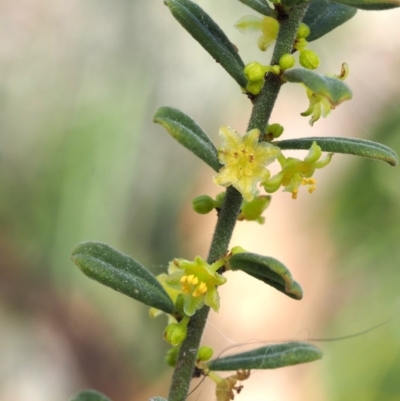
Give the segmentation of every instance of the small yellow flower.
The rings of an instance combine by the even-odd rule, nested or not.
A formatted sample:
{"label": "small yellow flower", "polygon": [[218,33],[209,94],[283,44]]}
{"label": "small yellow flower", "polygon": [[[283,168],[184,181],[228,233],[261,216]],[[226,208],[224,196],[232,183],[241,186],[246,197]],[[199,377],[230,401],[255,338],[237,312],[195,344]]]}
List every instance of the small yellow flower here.
{"label": "small yellow flower", "polygon": [[303,116],[307,116],[311,115],[311,118],[309,122],[311,126],[318,120],[322,115],[324,118],[328,116],[333,108],[334,108],[326,97],[322,95],[314,93],[309,88],[305,88],[307,89],[307,96],[309,100],[309,105],[308,109],[300,114]]}
{"label": "small yellow flower", "polygon": [[[351,98],[351,96],[342,98],[339,102],[333,103],[329,98],[326,93],[314,93],[310,88],[306,87],[308,97],[310,102],[309,107],[305,112],[301,113],[302,116],[307,116],[311,115],[311,118],[309,122],[311,126],[321,117],[319,116],[327,117],[334,108],[341,102],[347,99]],[[349,68],[347,63],[343,63],[342,66],[341,71],[339,75],[333,74],[329,74],[326,76],[338,79],[344,81],[347,77],[349,73]]]}
{"label": "small yellow flower", "polygon": [[308,186],[309,193],[313,193],[316,188],[316,180],[311,178],[315,171],[315,169],[319,169],[326,166],[330,161],[334,153],[330,153],[321,159],[322,151],[315,141],[313,143],[308,154],[305,158],[304,161],[299,159],[290,157],[286,159],[283,155],[278,158],[278,160],[281,165],[282,169],[279,173],[262,183],[265,190],[270,193],[275,192],[281,186],[285,187],[284,191],[291,192],[293,200],[297,198],[298,192],[300,185]]}
{"label": "small yellow flower", "polygon": [[221,259],[210,265],[200,257],[198,255],[193,262],[177,258],[174,262],[179,269],[166,278],[165,283],[173,289],[184,294],[184,302],[183,309],[186,316],[191,316],[205,305],[210,306],[214,311],[219,311],[219,296],[217,291],[217,287],[225,283],[226,279],[216,271],[222,267],[225,262]]}
{"label": "small yellow flower", "polygon": [[235,187],[242,195],[245,200],[249,202],[253,199],[257,191],[256,185],[258,181],[269,179],[270,173],[266,166],[273,162],[281,153],[279,148],[267,142],[258,142],[260,134],[258,129],[251,130],[242,137],[230,127],[221,127],[219,132],[222,139],[223,143],[218,152],[219,156],[219,160],[224,166],[214,178],[214,183],[220,186],[227,187],[231,185]]}
{"label": "small yellow flower", "polygon": [[271,17],[266,16],[262,18],[254,16],[245,16],[240,19],[235,25],[237,29],[244,33],[254,32],[261,31],[262,33],[258,40],[258,46],[260,50],[264,51],[276,40],[279,28],[279,24],[277,20]]}

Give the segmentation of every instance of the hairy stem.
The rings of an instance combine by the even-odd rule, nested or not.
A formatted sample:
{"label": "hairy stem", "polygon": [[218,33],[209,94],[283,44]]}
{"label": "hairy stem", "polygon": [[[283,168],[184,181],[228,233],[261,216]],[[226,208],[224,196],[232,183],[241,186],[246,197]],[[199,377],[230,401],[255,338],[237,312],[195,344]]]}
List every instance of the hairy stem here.
{"label": "hairy stem", "polygon": [[[192,317],[189,325],[186,339],[180,349],[178,360],[173,377],[168,401],[183,401],[186,399],[192,377],[198,350],[210,308],[205,306]],[[228,248],[229,244],[240,210],[242,199],[241,194],[235,189],[231,186],[227,190],[225,200],[219,214],[207,262],[211,263],[225,254]]]}
{"label": "hairy stem", "polygon": [[[279,77],[269,72],[264,86],[261,92],[255,100],[249,124],[249,130],[252,129],[257,128],[263,133],[267,125],[274,105],[278,96],[282,83]],[[307,3],[302,3],[292,9],[287,18],[280,21],[280,25],[276,43],[271,61],[271,65],[278,64],[279,60],[284,54],[293,52],[292,51],[298,28],[309,5],[308,1]]]}
{"label": "hairy stem", "polygon": [[[204,307],[192,317],[188,327],[187,337],[181,346],[168,397],[168,401],[186,401],[196,361],[197,352],[206,323],[209,311],[209,307]],[[221,257],[227,252],[240,209],[242,198],[239,192],[234,187],[229,187],[217,221],[207,261],[211,263]],[[268,122],[282,84],[279,78],[272,74],[269,74],[263,89],[255,101],[249,124],[248,130],[256,128],[263,132]],[[291,53],[298,28],[307,9],[309,3],[302,3],[292,9],[287,18],[281,21],[277,40],[271,64],[276,64],[284,53]]]}

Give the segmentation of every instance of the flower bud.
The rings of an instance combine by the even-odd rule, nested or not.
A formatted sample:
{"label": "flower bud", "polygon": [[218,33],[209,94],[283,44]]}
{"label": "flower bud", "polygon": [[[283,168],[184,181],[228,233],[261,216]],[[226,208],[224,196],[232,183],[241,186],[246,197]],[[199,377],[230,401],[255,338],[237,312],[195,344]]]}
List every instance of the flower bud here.
{"label": "flower bud", "polygon": [[179,348],[177,347],[171,347],[167,352],[165,356],[165,361],[169,366],[174,367],[176,366],[177,358],[178,358]]}
{"label": "flower bud", "polygon": [[297,39],[294,45],[294,47],[296,50],[300,51],[306,48],[308,44],[308,41],[304,38],[301,38]]}
{"label": "flower bud", "polygon": [[216,196],[215,203],[216,204],[215,207],[220,209],[221,208],[223,203],[225,199],[226,194],[225,192],[221,192]]}
{"label": "flower bud", "polygon": [[179,323],[170,323],[166,328],[164,332],[164,338],[167,342],[176,347],[180,345],[185,339],[187,334],[187,327],[185,324]]}
{"label": "flower bud", "polygon": [[281,69],[279,65],[274,65],[269,67],[271,68],[269,69],[273,74],[278,75],[281,73]]}
{"label": "flower bud", "polygon": [[291,68],[294,67],[295,63],[295,59],[292,55],[287,53],[282,56],[279,61],[279,65],[282,70],[286,70]]}
{"label": "flower bud", "polygon": [[194,211],[200,214],[207,214],[213,210],[215,206],[215,202],[214,201],[210,196],[206,195],[201,195],[197,197],[192,201],[192,206]]}
{"label": "flower bud", "polygon": [[264,85],[265,75],[268,70],[268,68],[264,66],[257,62],[251,62],[245,66],[244,71],[245,75],[248,80],[248,82],[246,86],[246,90],[250,93],[254,95],[258,95],[261,91]]}
{"label": "flower bud", "polygon": [[262,80],[264,80],[264,76],[266,72],[266,70],[264,66],[257,62],[252,62],[248,64],[244,67],[244,72],[248,80],[252,82],[256,82]]}
{"label": "flower bud", "polygon": [[250,80],[246,86],[246,91],[252,94],[253,95],[258,95],[261,91],[264,85],[264,81],[250,82]]}
{"label": "flower bud", "polygon": [[306,39],[310,34],[310,29],[307,24],[301,23],[298,29],[297,34],[297,39],[303,38]]}
{"label": "flower bud", "polygon": [[281,136],[284,131],[284,127],[281,125],[277,123],[276,123],[269,125],[267,128],[267,134],[271,134],[271,136],[275,139]]}
{"label": "flower bud", "polygon": [[243,253],[248,252],[245,249],[239,246],[236,246],[231,249],[231,254],[234,255],[239,253]]}
{"label": "flower bud", "polygon": [[211,347],[207,346],[201,346],[198,351],[197,358],[198,360],[202,361],[206,361],[210,359],[213,355],[213,350]]}
{"label": "flower bud", "polygon": [[318,68],[320,61],[319,57],[314,51],[305,49],[307,50],[301,50],[300,53],[299,59],[300,63],[304,68],[312,70]]}

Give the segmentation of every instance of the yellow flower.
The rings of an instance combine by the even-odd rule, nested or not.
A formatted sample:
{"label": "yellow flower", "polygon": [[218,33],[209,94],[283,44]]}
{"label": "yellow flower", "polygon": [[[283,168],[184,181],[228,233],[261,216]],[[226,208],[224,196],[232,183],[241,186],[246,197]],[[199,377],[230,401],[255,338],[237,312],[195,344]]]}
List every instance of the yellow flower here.
{"label": "yellow flower", "polygon": [[314,93],[307,87],[307,95],[310,102],[308,109],[304,112],[300,114],[303,116],[307,116],[311,115],[311,118],[309,122],[311,126],[321,117],[321,115],[325,118],[330,114],[330,110],[334,108],[326,97],[322,95]]}
{"label": "yellow flower", "polygon": [[[322,93],[315,93],[310,89],[306,86],[307,94],[308,98],[310,102],[309,107],[305,112],[301,113],[302,116],[307,116],[311,115],[311,118],[309,122],[311,126],[321,117],[319,116],[327,117],[332,109],[343,101],[350,98],[349,97],[345,97],[341,99],[338,103],[333,103],[326,94]],[[333,74],[329,74],[326,76],[338,79],[344,81],[347,77],[349,73],[349,68],[347,63],[343,63],[342,66],[341,71],[339,75]]]}
{"label": "yellow flower", "polygon": [[281,164],[282,169],[279,173],[262,183],[265,190],[270,193],[274,192],[281,186],[283,186],[285,191],[292,193],[292,198],[296,200],[298,193],[298,188],[302,185],[308,186],[309,193],[313,193],[316,188],[316,180],[311,178],[315,171],[315,169],[319,169],[326,166],[330,161],[334,153],[330,153],[321,159],[322,151],[315,141],[313,143],[308,154],[303,161],[299,159],[290,157],[286,159],[283,155],[278,158],[279,163]]}
{"label": "yellow flower", "polygon": [[231,185],[235,187],[242,195],[245,200],[249,202],[253,199],[257,191],[256,185],[258,181],[269,179],[270,173],[266,166],[273,162],[281,153],[279,148],[266,142],[258,142],[260,133],[258,129],[251,130],[242,137],[230,127],[221,127],[219,132],[223,142],[222,146],[218,149],[219,160],[224,166],[214,178],[214,183],[220,186],[227,187]]}
{"label": "yellow flower", "polygon": [[245,16],[240,19],[235,25],[237,29],[244,33],[254,32],[261,31],[262,33],[258,40],[258,46],[260,50],[264,51],[276,40],[279,28],[279,24],[277,20],[271,17],[266,16],[262,18],[254,16]]}
{"label": "yellow flower", "polygon": [[174,262],[178,268],[176,272],[167,277],[165,281],[168,286],[175,290],[179,291],[184,294],[184,303],[183,308],[185,315],[192,316],[198,310],[202,308],[204,304],[210,307],[215,311],[219,311],[219,295],[216,287],[226,283],[226,278],[216,272],[225,262],[221,259],[210,265],[200,257],[198,255],[193,262],[176,258]]}

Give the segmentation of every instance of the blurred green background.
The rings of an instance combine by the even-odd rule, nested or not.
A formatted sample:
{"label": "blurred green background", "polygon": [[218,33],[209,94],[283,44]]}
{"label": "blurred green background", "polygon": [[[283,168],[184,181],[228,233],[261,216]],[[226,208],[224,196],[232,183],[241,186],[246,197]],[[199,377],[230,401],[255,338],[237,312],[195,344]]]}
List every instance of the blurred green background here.
{"label": "blurred green background", "polygon": [[[100,240],[134,256],[156,274],[163,271],[169,259],[178,256],[189,258],[205,253],[215,217],[209,217],[206,229],[190,210],[189,200],[211,186],[210,171],[151,122],[154,109],[162,104],[177,107],[193,117],[216,141],[219,125],[230,125],[243,133],[250,111],[250,104],[227,74],[176,23],[160,0],[132,1],[84,1],[6,0],[0,3],[0,330],[0,401],[62,401],[85,386],[99,389],[115,401],[137,400],[164,393],[169,374],[162,361],[167,347],[161,337],[165,320],[148,320],[148,309],[84,277],[69,259],[74,245],[85,240]],[[393,321],[375,331],[351,340],[321,344],[326,358],[313,369],[319,373],[315,392],[293,390],[297,398],[271,395],[272,382],[257,399],[331,401],[358,400],[400,400],[400,331],[396,311],[400,298],[399,248],[400,212],[400,170],[369,161],[334,157],[331,175],[312,198],[290,204],[310,227],[304,243],[319,249],[318,238],[312,227],[322,222],[333,249],[329,265],[325,266],[330,284],[315,282],[325,296],[306,304],[314,318],[300,323],[294,330],[310,326],[323,336],[330,337],[368,328],[389,318]],[[288,136],[337,135],[362,137],[384,142],[400,153],[400,80],[400,43],[395,23],[400,15],[397,10],[380,13],[360,13],[347,25],[313,45],[323,59],[323,72],[338,72],[342,61],[350,63],[349,83],[355,94],[352,104],[345,104],[312,130],[299,114],[308,105],[302,88],[285,88],[273,117],[285,126]],[[240,50],[246,63],[261,57],[256,46],[256,36],[241,36],[232,26],[237,19],[252,12],[241,3],[230,0],[198,0],[199,4],[212,14]],[[195,238],[205,247],[199,250],[190,241]],[[245,391],[237,398],[243,401],[250,398]],[[288,195],[280,194],[276,202]]]}

